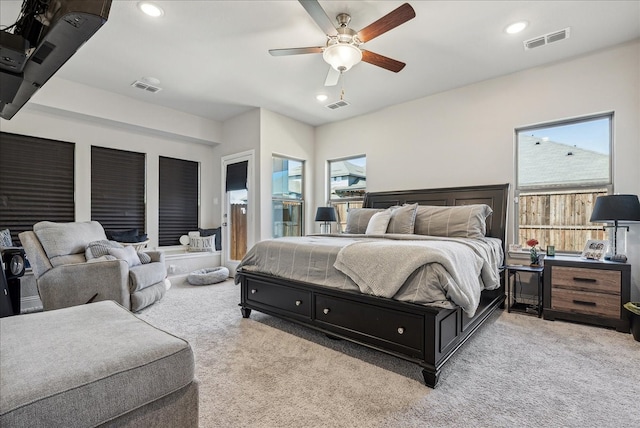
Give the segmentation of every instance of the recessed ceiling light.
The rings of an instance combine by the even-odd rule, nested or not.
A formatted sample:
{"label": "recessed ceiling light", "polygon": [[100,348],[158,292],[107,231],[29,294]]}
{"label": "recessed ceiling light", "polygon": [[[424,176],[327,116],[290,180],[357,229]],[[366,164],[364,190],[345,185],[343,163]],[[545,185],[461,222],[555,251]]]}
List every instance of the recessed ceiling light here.
{"label": "recessed ceiling light", "polygon": [[164,13],[163,9],[156,5],[152,3],[148,2],[139,2],[138,5],[139,9],[144,13],[152,17],[159,17],[163,15]]}
{"label": "recessed ceiling light", "polygon": [[316,97],[317,100],[321,102],[325,101],[329,98],[328,97],[326,94],[318,94]]}
{"label": "recessed ceiling light", "polygon": [[508,26],[505,30],[506,33],[510,34],[514,34],[518,33],[522,31],[527,27],[528,23],[527,21],[521,21],[512,24]]}

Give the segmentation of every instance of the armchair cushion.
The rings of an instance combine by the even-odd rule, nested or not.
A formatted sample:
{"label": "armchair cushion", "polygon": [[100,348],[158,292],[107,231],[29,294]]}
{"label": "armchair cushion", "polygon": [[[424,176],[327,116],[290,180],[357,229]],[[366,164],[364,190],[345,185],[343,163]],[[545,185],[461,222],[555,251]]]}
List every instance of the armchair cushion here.
{"label": "armchair cushion", "polygon": [[50,260],[53,267],[56,267],[70,264],[74,264],[85,263],[87,258],[82,254],[72,254],[68,255],[63,255],[57,256],[51,259]]}
{"label": "armchair cushion", "polygon": [[34,224],[34,231],[52,265],[56,266],[64,263],[54,261],[56,257],[65,256],[75,254],[82,254],[84,259],[85,247],[88,242],[107,239],[101,225],[97,221],[66,223],[57,223],[46,221]]}

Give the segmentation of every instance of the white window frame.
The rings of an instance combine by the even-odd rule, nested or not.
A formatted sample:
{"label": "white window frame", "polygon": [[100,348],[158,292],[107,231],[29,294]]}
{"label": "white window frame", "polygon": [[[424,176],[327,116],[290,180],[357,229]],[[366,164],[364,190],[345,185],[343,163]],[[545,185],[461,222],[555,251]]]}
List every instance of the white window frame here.
{"label": "white window frame", "polygon": [[[273,188],[271,189],[272,211],[274,202],[296,202],[300,204],[301,208],[299,231],[299,236],[303,236],[305,232],[305,217],[306,213],[305,196],[305,186],[306,162],[304,159],[300,159],[293,157],[274,153],[272,154],[271,171],[271,178],[273,175],[273,162],[274,158],[282,159],[301,163],[301,187],[300,198],[294,198],[282,196],[275,197],[273,193]],[[273,217],[271,221],[272,232],[272,236],[276,236],[273,232],[275,229],[275,220]],[[293,236],[288,234],[283,236]],[[271,182],[273,183],[273,177]]]}
{"label": "white window frame", "polygon": [[[519,242],[520,228],[519,220],[520,218],[520,199],[521,195],[539,193],[540,194],[556,192],[579,192],[594,189],[605,189],[608,195],[613,193],[614,149],[614,112],[601,113],[527,126],[516,128],[514,132],[514,162],[515,180],[516,184],[514,192],[515,196],[514,218],[514,242],[526,250],[526,242]],[[555,184],[551,185],[529,186],[524,186],[520,184],[520,180],[518,168],[519,160],[519,145],[518,134],[524,131],[531,131],[551,127],[581,123],[604,118],[609,118],[609,173],[608,180],[604,182],[585,185],[561,185]],[[555,248],[556,253],[574,254],[580,251],[568,251],[562,248]],[[555,245],[552,243],[546,243],[549,245]]]}
{"label": "white window frame", "polygon": [[[326,167],[326,198],[328,206],[334,206],[337,204],[341,204],[346,203],[347,208],[346,211],[350,210],[352,203],[358,207],[361,207],[364,201],[364,195],[366,192],[366,186],[361,197],[335,198],[331,198],[331,164],[334,162],[347,161],[355,159],[365,158],[365,166],[366,164],[366,154],[359,154],[345,157],[327,160]],[[346,224],[346,215],[344,219],[340,214],[340,210],[336,209],[336,213],[338,217],[338,231],[341,232],[341,224]],[[367,179],[367,175],[365,173],[365,180]]]}

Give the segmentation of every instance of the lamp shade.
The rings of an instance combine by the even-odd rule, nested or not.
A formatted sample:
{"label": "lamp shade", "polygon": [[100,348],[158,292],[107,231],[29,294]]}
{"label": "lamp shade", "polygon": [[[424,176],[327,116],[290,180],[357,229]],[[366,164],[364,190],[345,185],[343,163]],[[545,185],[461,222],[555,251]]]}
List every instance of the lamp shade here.
{"label": "lamp shade", "polygon": [[331,222],[336,221],[336,216],[335,209],[332,207],[318,207],[315,219],[315,221]]}
{"label": "lamp shade", "polygon": [[608,195],[606,196],[599,196],[596,200],[595,205],[590,220],[592,222],[606,222],[629,221],[640,221],[640,202],[637,195]]}

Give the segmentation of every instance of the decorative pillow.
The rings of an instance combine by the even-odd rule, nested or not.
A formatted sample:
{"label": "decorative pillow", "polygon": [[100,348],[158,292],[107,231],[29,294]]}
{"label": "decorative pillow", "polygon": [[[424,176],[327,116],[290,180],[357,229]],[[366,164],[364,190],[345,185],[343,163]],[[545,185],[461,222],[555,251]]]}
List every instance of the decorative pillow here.
{"label": "decorative pillow", "polygon": [[404,234],[413,234],[415,222],[416,212],[418,204],[414,204],[391,207],[391,216],[387,230],[387,233]]}
{"label": "decorative pillow", "polygon": [[193,252],[202,252],[213,251],[214,246],[214,242],[215,236],[209,236],[205,237],[189,237],[189,244],[188,251]]}
{"label": "decorative pillow", "polygon": [[0,247],[12,247],[13,245],[11,237],[10,230],[8,229],[2,229],[4,230],[0,230]]}
{"label": "decorative pillow", "polygon": [[133,267],[142,264],[135,250],[132,246],[128,246],[121,248],[109,248],[109,255],[116,257],[118,259],[126,261],[130,267]]}
{"label": "decorative pillow", "polygon": [[355,234],[364,234],[368,226],[370,220],[373,215],[378,212],[384,211],[383,209],[365,208],[353,208],[348,211],[347,218],[347,222],[344,233]]}
{"label": "decorative pillow", "polygon": [[147,264],[151,262],[151,258],[149,254],[142,252],[137,252],[137,255],[139,259],[142,264]]}
{"label": "decorative pillow", "polygon": [[214,240],[215,242],[215,250],[217,251],[221,251],[221,227],[217,227],[219,228],[203,229],[199,228],[200,236],[203,237],[211,236],[215,236]]}
{"label": "decorative pillow", "polygon": [[114,241],[104,240],[97,240],[89,243],[86,248],[85,252],[85,256],[87,260],[89,260],[107,255],[109,254],[109,248],[124,248],[120,243]]}
{"label": "decorative pillow", "polygon": [[365,234],[381,235],[386,233],[389,222],[391,218],[391,210],[385,210],[380,212],[375,213],[371,218],[366,229]]}
{"label": "decorative pillow", "polygon": [[128,243],[145,242],[148,238],[146,234],[139,235],[137,227],[132,229],[119,231],[105,231],[106,235],[109,240]]}
{"label": "decorative pillow", "polygon": [[485,204],[471,204],[473,205],[453,206],[421,206],[417,209],[415,228],[415,234],[437,236],[475,238],[480,238],[485,236],[486,232],[486,220],[492,213],[492,208]]}

